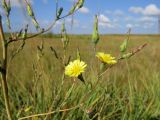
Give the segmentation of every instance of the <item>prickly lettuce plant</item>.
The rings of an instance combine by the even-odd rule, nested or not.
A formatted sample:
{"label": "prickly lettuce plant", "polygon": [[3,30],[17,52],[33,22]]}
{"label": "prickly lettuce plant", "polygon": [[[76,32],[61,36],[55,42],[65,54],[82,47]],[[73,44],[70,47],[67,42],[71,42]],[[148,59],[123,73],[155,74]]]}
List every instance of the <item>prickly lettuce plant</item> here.
{"label": "prickly lettuce plant", "polygon": [[[114,86],[100,87],[103,77],[106,74],[113,68],[123,60],[126,61],[144,48],[146,44],[141,45],[132,50],[128,50],[128,44],[130,41],[130,29],[128,32],[127,37],[120,46],[119,56],[113,55],[105,51],[99,51],[98,47],[100,40],[100,36],[98,28],[98,15],[95,15],[92,35],[90,39],[94,47],[94,49],[86,52],[90,52],[94,51],[92,58],[96,58],[94,63],[87,63],[83,58],[80,48],[68,55],[70,39],[70,37],[67,33],[65,19],[62,23],[60,34],[61,48],[62,52],[56,49],[54,45],[50,45],[50,51],[53,55],[49,57],[54,57],[56,62],[61,65],[56,65],[61,71],[60,76],[58,76],[61,80],[59,85],[55,83],[55,88],[52,88],[53,91],[48,91],[47,96],[44,91],[51,90],[49,88],[51,83],[45,83],[48,81],[46,79],[50,80],[50,76],[46,72],[43,66],[43,60],[45,55],[45,51],[46,47],[44,38],[41,42],[37,47],[37,58],[36,62],[32,65],[33,73],[33,77],[32,86],[29,86],[29,93],[31,98],[26,97],[25,99],[29,99],[25,104],[23,100],[22,95],[17,95],[18,102],[22,108],[17,108],[16,115],[12,113],[11,100],[9,96],[8,88],[8,84],[10,80],[7,76],[9,71],[8,68],[9,65],[18,54],[23,50],[27,40],[35,40],[33,38],[41,35],[51,30],[55,26],[56,22],[69,16],[75,13],[78,9],[83,8],[84,0],[80,0],[76,1],[66,15],[62,16],[63,11],[63,7],[58,7],[58,0],[56,0],[56,15],[50,26],[46,28],[42,28],[38,21],[34,12],[32,6],[28,0],[24,0],[26,10],[28,15],[32,21],[32,23],[38,32],[34,34],[29,34],[28,30],[30,26],[28,25],[21,29],[17,33],[12,32],[12,26],[10,22],[10,13],[12,9],[11,6],[10,0],[2,0],[3,8],[5,12],[5,16],[0,16],[0,37],[2,44],[3,55],[1,60],[1,64],[0,68],[4,101],[4,105],[6,112],[8,120],[19,119],[17,120],[32,119],[34,120],[39,119],[49,120],[52,119],[82,119],[86,120],[91,119],[118,119],[122,112],[123,102],[129,102],[126,100],[122,101],[117,98],[116,93],[121,97],[121,93],[117,89],[111,88]],[[98,66],[96,69],[95,78],[93,78],[89,81],[86,76],[86,72],[89,72],[88,76],[91,76],[89,67]],[[2,21],[3,17],[6,17],[6,23],[9,34],[9,38],[5,33],[3,29]],[[10,45],[16,43],[14,42],[20,41],[19,47],[12,51],[11,50],[12,54],[9,54]],[[44,79],[42,84],[47,85],[46,89],[41,86],[38,89],[38,84],[40,79]],[[68,89],[65,89],[65,85],[64,85],[67,80],[70,80]],[[36,114],[32,109],[34,104],[36,111],[40,112]],[[126,109],[132,110],[132,105],[128,105]],[[77,85],[77,82],[82,83],[82,85]],[[144,114],[146,114],[149,110],[147,109]],[[108,88],[112,92],[108,93]],[[39,111],[44,110],[44,114]],[[126,116],[129,115],[125,110]],[[48,103],[45,104],[46,100]],[[132,91],[129,93],[132,94]],[[113,100],[113,103],[110,102]]]}
{"label": "prickly lettuce plant", "polygon": [[[0,73],[1,71],[2,84],[4,100],[6,111],[8,118],[8,120],[13,120],[12,112],[10,105],[10,101],[8,93],[8,81],[9,81],[7,77],[9,71],[8,70],[8,62],[10,60],[12,60],[15,56],[17,54],[22,50],[25,44],[25,41],[40,35],[47,32],[52,29],[56,22],[73,14],[74,13],[83,6],[84,2],[84,0],[79,0],[74,4],[70,10],[66,15],[62,16],[63,9],[61,6],[59,9],[58,4],[58,0],[56,2],[56,15],[52,23],[46,28],[41,28],[39,23],[37,19],[36,20],[36,15],[35,15],[32,7],[29,1],[28,0],[24,0],[25,5],[28,15],[31,19],[33,24],[37,31],[38,32],[32,35],[29,35],[28,30],[28,26],[27,24],[25,28],[23,28],[17,33],[12,32],[12,27],[10,21],[10,14],[12,9],[10,0],[2,0],[2,6],[5,12],[5,16],[0,15],[0,38],[2,43],[3,53],[3,57],[1,60]],[[8,48],[9,50],[10,44],[11,44],[18,41],[23,41],[23,42],[17,50],[12,55],[12,56],[8,56]],[[6,17],[6,24],[8,28],[9,36],[8,38],[7,38],[3,29],[2,18]],[[38,47],[38,49],[41,53],[42,52],[42,48]],[[66,44],[66,40],[64,44],[64,48],[65,47],[67,43]],[[9,57],[9,59],[8,61],[8,57]]]}

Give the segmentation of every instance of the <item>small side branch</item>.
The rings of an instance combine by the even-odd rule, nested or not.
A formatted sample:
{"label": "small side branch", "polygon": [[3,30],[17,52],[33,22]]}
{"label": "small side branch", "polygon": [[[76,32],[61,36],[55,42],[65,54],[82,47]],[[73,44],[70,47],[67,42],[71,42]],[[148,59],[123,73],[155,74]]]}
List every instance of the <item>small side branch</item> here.
{"label": "small side branch", "polygon": [[[130,54],[129,58],[132,57],[143,49],[143,48],[147,46],[147,43],[146,43],[142,45],[137,47],[137,48],[131,51]],[[109,69],[115,66],[117,64],[113,65],[112,65],[108,68],[102,73],[98,76],[98,79],[105,74],[108,70]],[[120,57],[119,59],[118,57],[118,62],[122,60],[127,59],[127,58]]]}
{"label": "small side branch", "polygon": [[28,119],[31,118],[29,119],[36,117],[45,116],[49,115],[54,114],[57,112],[64,112],[71,111],[71,110],[79,108],[79,105],[66,109],[58,110],[57,111],[53,111],[46,113],[37,114],[24,117],[17,119],[20,120]]}
{"label": "small side branch", "polygon": [[[49,31],[54,27],[57,22],[58,21],[67,17],[73,14],[71,13],[69,13],[59,18],[54,19],[52,23],[50,24],[52,25],[48,25],[50,26],[46,29],[43,29],[39,32],[33,35],[26,37],[25,40],[28,40],[32,38],[36,37]],[[12,38],[14,39],[10,39],[8,42],[8,44],[14,42],[22,40],[24,40],[24,38]],[[76,9],[75,12],[79,10],[80,9]]]}

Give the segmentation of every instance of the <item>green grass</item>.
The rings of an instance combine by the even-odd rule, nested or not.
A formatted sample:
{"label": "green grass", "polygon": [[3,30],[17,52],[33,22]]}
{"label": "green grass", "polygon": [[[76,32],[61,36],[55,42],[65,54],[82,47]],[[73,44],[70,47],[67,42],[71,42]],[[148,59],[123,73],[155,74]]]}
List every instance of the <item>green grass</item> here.
{"label": "green grass", "polygon": [[[131,35],[131,39],[129,42],[128,52],[132,50],[143,43],[148,43],[148,45],[141,51],[130,59],[122,61],[111,69],[107,71],[105,75],[100,79],[98,83],[96,78],[99,70],[100,62],[95,57],[93,47],[91,43],[90,36],[86,35],[81,36],[74,35],[70,36],[70,43],[67,52],[66,59],[71,55],[71,60],[76,59],[76,51],[79,47],[82,59],[88,64],[86,72],[83,74],[87,85],[85,85],[80,81],[78,79],[73,87],[73,79],[66,77],[63,80],[63,69],[61,64],[55,57],[53,53],[50,49],[51,45],[57,51],[58,55],[63,57],[63,51],[61,41],[58,36],[54,37],[43,36],[27,41],[24,48],[9,64],[8,69],[9,95],[11,103],[11,107],[14,118],[15,119],[34,114],[49,112],[49,110],[56,111],[73,107],[79,105],[79,107],[65,112],[57,112],[54,114],[50,115],[45,119],[50,120],[90,120],[88,119],[109,120],[156,120],[160,119],[160,79],[160,53],[159,55],[160,47],[160,35]],[[120,55],[119,46],[126,37],[123,35],[102,35],[96,50],[109,53],[117,57]],[[4,104],[4,102],[1,89],[0,94],[0,120],[7,120]],[[40,45],[42,40],[44,40],[44,56],[38,61],[37,56],[37,45]],[[20,45],[20,41],[16,43],[12,43],[9,50],[10,57],[16,49]],[[32,120],[43,120],[47,116],[40,116],[42,117],[35,118]],[[89,110],[91,114],[87,114]],[[25,110],[30,107],[28,111]],[[2,51],[1,47],[0,51]]]}

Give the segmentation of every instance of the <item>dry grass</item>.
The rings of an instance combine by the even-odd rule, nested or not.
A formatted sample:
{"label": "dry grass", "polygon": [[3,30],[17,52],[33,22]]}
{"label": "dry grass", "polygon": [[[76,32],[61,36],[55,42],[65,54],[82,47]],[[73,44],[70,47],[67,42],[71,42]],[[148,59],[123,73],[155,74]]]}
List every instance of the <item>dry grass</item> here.
{"label": "dry grass", "polygon": [[[65,113],[57,113],[53,116],[48,118],[50,120],[54,119],[57,120],[69,119],[78,120],[82,119],[86,120],[90,119],[85,111],[89,108],[95,109],[100,120],[115,119],[121,119],[125,120],[129,119],[133,120],[146,119],[158,119],[160,114],[160,103],[159,105],[160,90],[158,90],[160,86],[160,53],[159,55],[160,47],[160,36],[156,35],[144,35],[140,36],[136,35],[131,35],[131,39],[129,42],[129,51],[144,43],[148,43],[147,47],[139,53],[130,59],[122,62],[114,67],[105,74],[97,86],[90,87],[90,85],[86,86],[77,80],[76,86],[67,100],[65,102],[65,95],[70,88],[72,81],[70,78],[66,78],[62,87],[61,85],[62,71],[61,65],[55,57],[50,49],[50,46],[54,47],[59,55],[63,56],[63,51],[61,41],[58,37],[54,38],[41,37],[26,42],[24,49],[9,63],[9,74],[8,78],[9,82],[9,95],[11,99],[11,104],[15,119],[24,116],[36,113],[47,112],[50,107],[54,110],[62,108],[66,108],[74,106],[82,102],[84,107]],[[87,71],[84,76],[86,81],[93,84],[96,82],[96,78],[99,67],[99,61],[95,58],[90,36],[77,36],[72,35],[70,38],[70,43],[67,52],[67,57],[72,54],[72,59],[76,59],[76,49],[79,47],[82,58],[88,65]],[[102,35],[99,43],[96,50],[112,54],[117,57],[120,55],[119,46],[126,37],[122,35]],[[37,45],[40,45],[42,40],[44,40],[44,55],[39,62],[37,60]],[[6,119],[6,118],[2,94],[0,93],[0,115],[2,120]],[[10,55],[17,48],[20,43],[13,43],[10,50],[9,49]],[[27,113],[23,110],[29,106],[33,107]],[[66,103],[61,107],[62,102]],[[44,119],[44,117],[40,117],[39,119]]]}

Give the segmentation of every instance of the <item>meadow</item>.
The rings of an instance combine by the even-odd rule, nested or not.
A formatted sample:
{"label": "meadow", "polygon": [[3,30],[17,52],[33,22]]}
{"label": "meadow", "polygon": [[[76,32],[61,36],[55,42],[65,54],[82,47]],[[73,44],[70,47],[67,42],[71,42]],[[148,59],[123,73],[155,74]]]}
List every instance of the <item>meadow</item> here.
{"label": "meadow", "polygon": [[[95,57],[95,52],[93,48],[93,44],[91,42],[91,36],[87,35],[69,35],[70,42],[66,51],[66,55],[64,57],[64,52],[60,36],[46,36],[41,36],[28,40],[21,51],[17,53],[15,57],[13,55],[21,42],[17,42],[10,44],[8,56],[13,56],[8,58],[8,79],[9,95],[12,113],[15,120],[17,119],[22,120],[26,116],[35,115],[25,119],[32,120],[109,120],[159,120],[160,118],[160,63],[160,35],[130,35],[127,51],[131,51],[140,45],[147,43],[147,46],[135,55],[128,59],[123,60],[113,67],[107,70],[105,74],[98,79],[97,76],[101,62]],[[65,62],[68,61],[69,55],[71,60],[76,60],[77,48],[79,48],[81,59],[87,63],[87,68],[84,74],[85,85],[84,83],[77,79],[74,83],[73,79],[64,75],[64,68],[62,65],[61,61],[56,58],[55,53],[51,47],[56,50],[58,58],[65,58]],[[119,47],[127,35],[101,35],[96,51],[99,52],[103,52],[111,54],[117,58],[120,56],[120,52]],[[0,120],[7,120],[2,92],[2,89],[0,92]],[[41,51],[37,49],[37,46],[42,47]],[[0,53],[0,58],[2,58],[2,53]],[[2,51],[1,47],[0,51]],[[1,90],[1,83],[0,88]]]}

